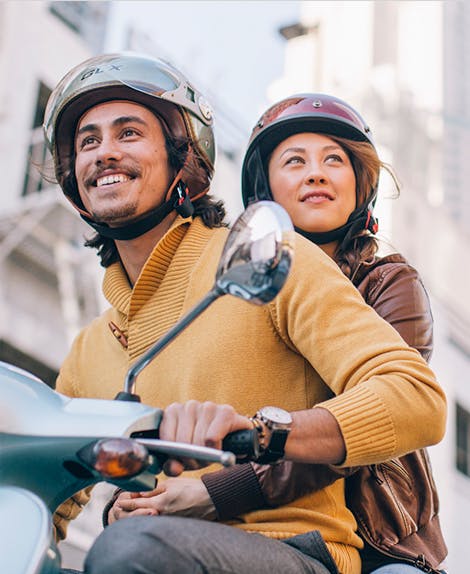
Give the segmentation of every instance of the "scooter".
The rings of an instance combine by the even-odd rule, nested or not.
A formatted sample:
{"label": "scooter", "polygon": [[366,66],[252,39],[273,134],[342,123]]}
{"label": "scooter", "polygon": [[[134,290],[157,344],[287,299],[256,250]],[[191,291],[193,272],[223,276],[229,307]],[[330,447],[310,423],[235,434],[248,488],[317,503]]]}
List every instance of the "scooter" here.
{"label": "scooter", "polygon": [[128,491],[151,490],[167,459],[187,457],[228,466],[256,458],[260,452],[256,430],[233,432],[223,440],[223,451],[199,446],[160,440],[157,432],[164,411],[141,403],[136,391],[136,381],[139,374],[168,344],[217,299],[228,294],[259,305],[269,302],[277,295],[287,279],[293,255],[293,228],[289,217],[282,207],[272,202],[264,201],[249,206],[236,221],[229,234],[219,263],[214,284],[206,296],[130,367],[124,382],[124,389],[114,400],[72,399],[56,392],[33,375],[10,364],[0,363],[0,574],[56,574],[60,573],[61,557],[53,536],[52,515],[59,505],[81,489],[105,481]]}

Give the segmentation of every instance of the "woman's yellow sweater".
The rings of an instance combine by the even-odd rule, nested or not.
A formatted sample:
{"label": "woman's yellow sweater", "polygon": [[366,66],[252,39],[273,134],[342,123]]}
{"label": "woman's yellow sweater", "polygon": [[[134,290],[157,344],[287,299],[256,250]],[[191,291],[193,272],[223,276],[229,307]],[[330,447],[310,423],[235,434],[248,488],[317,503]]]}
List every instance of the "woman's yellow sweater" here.
{"label": "woman's yellow sweater", "polygon": [[[137,391],[143,402],[163,408],[172,402],[192,399],[232,404],[241,414],[253,415],[262,405],[276,405],[292,411],[310,408],[320,404],[336,417],[348,450],[344,466],[371,464],[438,442],[442,438],[445,424],[445,398],[432,372],[417,352],[407,346],[393,328],[376,315],[338,268],[317,246],[297,236],[292,272],[279,296],[266,306],[251,305],[229,295],[219,299],[151,363],[137,379]],[[104,280],[104,293],[112,307],[79,334],[60,372],[56,390],[69,396],[112,399],[122,387],[128,367],[162,335],[212,287],[218,261],[228,232],[225,228],[207,229],[197,217],[192,223],[179,217],[153,251],[133,288],[119,262],[108,268]],[[281,507],[250,512],[232,524],[236,527],[278,538],[282,538],[316,529],[320,531],[341,572],[345,574],[360,574],[360,562],[357,550],[362,544],[355,532],[356,524],[345,504],[343,480],[339,480],[331,486]],[[109,322],[115,323],[127,336],[127,350],[110,331]]]}

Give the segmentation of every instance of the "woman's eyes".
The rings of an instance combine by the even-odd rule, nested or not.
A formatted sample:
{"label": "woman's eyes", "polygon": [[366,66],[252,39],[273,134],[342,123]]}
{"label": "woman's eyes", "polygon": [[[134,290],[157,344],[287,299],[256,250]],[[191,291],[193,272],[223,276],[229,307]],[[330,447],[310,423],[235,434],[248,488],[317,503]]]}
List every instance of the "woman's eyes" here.
{"label": "woman's eyes", "polygon": [[339,154],[328,154],[325,159],[325,161],[335,161],[343,163],[344,160],[343,159]]}
{"label": "woman's eyes", "polygon": [[[323,163],[333,163],[337,162],[340,163],[344,163],[344,160],[341,155],[337,154],[327,154],[323,159]],[[307,160],[301,156],[294,156],[287,158],[285,165],[300,164],[305,164]]]}
{"label": "woman's eyes", "polygon": [[300,156],[293,156],[286,159],[286,165],[289,164],[305,163],[305,160]]}

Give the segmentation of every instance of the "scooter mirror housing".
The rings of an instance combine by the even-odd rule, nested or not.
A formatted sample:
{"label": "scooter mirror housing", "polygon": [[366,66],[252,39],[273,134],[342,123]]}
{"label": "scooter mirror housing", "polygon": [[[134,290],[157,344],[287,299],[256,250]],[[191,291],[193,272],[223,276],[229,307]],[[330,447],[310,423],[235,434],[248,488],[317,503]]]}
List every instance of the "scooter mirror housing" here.
{"label": "scooter mirror housing", "polygon": [[225,245],[217,271],[215,287],[224,294],[229,294],[258,305],[266,304],[276,297],[288,277],[294,250],[294,232],[292,223],[286,211],[279,204],[269,201],[260,201],[249,205],[234,224]]}

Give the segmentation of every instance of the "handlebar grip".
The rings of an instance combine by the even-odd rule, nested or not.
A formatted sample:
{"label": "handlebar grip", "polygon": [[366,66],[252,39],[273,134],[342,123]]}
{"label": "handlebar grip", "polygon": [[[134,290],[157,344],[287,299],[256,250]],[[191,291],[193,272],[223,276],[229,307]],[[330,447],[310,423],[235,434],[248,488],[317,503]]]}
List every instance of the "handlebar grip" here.
{"label": "handlebar grip", "polygon": [[222,450],[229,451],[236,455],[237,460],[244,462],[248,460],[256,460],[260,454],[259,435],[257,430],[253,428],[253,429],[237,431],[228,434],[222,442]]}

